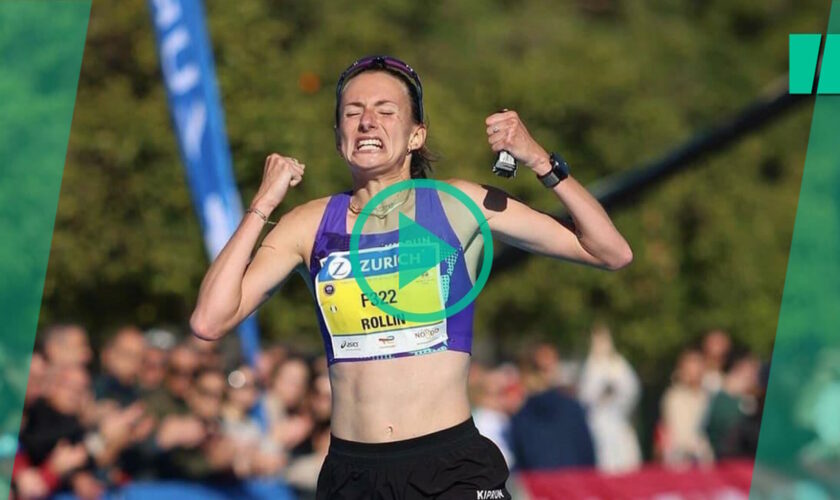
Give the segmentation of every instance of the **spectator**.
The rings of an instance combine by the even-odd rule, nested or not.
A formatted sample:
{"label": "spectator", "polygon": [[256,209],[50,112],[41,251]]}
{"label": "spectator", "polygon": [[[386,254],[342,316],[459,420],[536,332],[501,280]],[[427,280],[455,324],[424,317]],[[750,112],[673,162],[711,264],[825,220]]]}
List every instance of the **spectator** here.
{"label": "spectator", "polygon": [[58,324],[47,327],[43,332],[42,337],[44,355],[49,363],[56,366],[63,365],[85,366],[89,364],[92,358],[92,352],[86,330],[82,326],[75,324]]}
{"label": "spectator", "polygon": [[225,364],[223,359],[219,351],[219,342],[203,340],[193,335],[186,340],[186,345],[192,348],[198,355],[200,367],[203,369],[220,370],[224,370]]}
{"label": "spectator", "polygon": [[102,485],[92,477],[93,464],[85,449],[84,442],[86,431],[79,418],[83,408],[90,400],[90,379],[83,367],[66,364],[51,368],[45,397],[37,401],[29,408],[25,427],[21,430],[20,439],[23,456],[17,460],[22,468],[38,467],[38,476],[44,481],[39,485],[33,470],[26,473],[16,481],[20,487],[29,492],[45,489],[50,492],[67,487],[72,488],[77,495],[86,497],[102,491]]}
{"label": "spectator", "polygon": [[139,374],[141,370],[145,347],[145,343],[142,333],[136,327],[121,327],[107,343],[101,355],[103,373],[95,380],[94,387],[97,400],[107,400],[115,402],[119,407],[126,407],[139,399],[139,393],[137,384]]}
{"label": "spectator", "polygon": [[242,366],[228,375],[227,401],[222,410],[222,428],[224,435],[230,439],[235,449],[234,471],[238,477],[277,475],[284,463],[278,449],[270,439],[263,439],[264,432],[258,419],[252,416],[258,401],[259,394],[254,371],[249,366]]}
{"label": "spectator", "polygon": [[258,400],[258,391],[255,374],[250,367],[243,365],[228,375],[227,380],[228,384],[226,401],[222,408],[222,414],[223,426],[227,435],[238,441],[254,443],[259,442],[261,433],[259,421],[250,415]]}
{"label": "spectator", "polygon": [[315,493],[318,477],[329,447],[330,435],[329,422],[320,422],[315,425],[312,435],[312,452],[296,457],[290,464],[284,475],[289,485],[295,488],[299,499],[304,500],[315,499]]}
{"label": "spectator", "polygon": [[311,371],[309,366],[303,358],[297,357],[290,357],[279,365],[273,381],[272,392],[276,405],[284,410],[293,412],[302,409],[309,386]]}
{"label": "spectator", "polygon": [[273,381],[271,392],[266,399],[266,408],[271,428],[271,434],[276,443],[285,451],[291,453],[296,453],[300,451],[295,449],[306,441],[312,430],[313,423],[305,405],[307,392],[310,383],[311,371],[309,366],[303,358],[297,357],[288,357],[278,368]]}
{"label": "spectator", "polygon": [[532,349],[532,354],[533,364],[541,377],[549,383],[550,387],[564,387],[568,388],[573,385],[573,381],[568,374],[563,369],[557,349],[553,344],[545,341],[540,341]]}
{"label": "spectator", "polygon": [[79,418],[84,406],[89,399],[90,381],[88,374],[82,367],[74,366],[51,367],[45,397],[36,401],[28,411],[27,425],[21,432],[20,437],[21,443],[32,463],[38,465],[44,461],[60,440],[72,444],[82,443],[86,432]]}
{"label": "spectator", "polygon": [[175,414],[184,414],[188,412],[186,397],[191,387],[193,378],[199,367],[199,356],[189,345],[184,344],[175,347],[169,355],[169,362],[164,381],[164,386],[154,389],[147,393],[144,399],[149,410],[160,418]]}
{"label": "spectator", "polygon": [[[144,409],[136,424],[143,428],[137,430],[143,433],[143,439],[132,439],[131,446],[127,446],[118,457],[118,463],[122,471],[133,479],[148,480],[157,478],[166,464],[162,462],[164,458],[156,440],[158,425],[167,415],[182,415],[187,412],[186,403],[173,397],[165,386],[169,373],[168,366],[170,353],[175,343],[175,336],[166,330],[152,329],[143,334],[144,344],[142,366],[138,375],[138,389],[142,395],[143,405],[137,406]],[[194,369],[188,372],[188,381],[192,376]],[[189,386],[187,382],[183,389],[184,394]]]}
{"label": "spectator", "polygon": [[310,393],[310,408],[313,419],[316,424],[329,424],[332,410],[331,387],[328,373],[322,373],[315,376]]}
{"label": "spectator", "polygon": [[142,393],[147,394],[155,390],[161,386],[165,378],[167,369],[169,354],[175,344],[175,337],[171,332],[160,329],[153,329],[148,331],[144,334],[145,346],[142,367],[139,374],[138,384]]}
{"label": "spectator", "polygon": [[[134,404],[123,409],[111,407],[98,412],[88,411],[95,407],[90,390],[90,380],[85,370],[79,366],[65,365],[52,368],[45,399],[39,400],[29,409],[27,426],[21,434],[21,443],[25,450],[27,460],[34,465],[40,465],[46,460],[63,462],[62,458],[47,458],[54,453],[64,456],[71,455],[70,451],[55,451],[61,444],[77,446],[86,450],[87,467],[72,474],[73,490],[98,491],[98,481],[91,481],[94,465],[105,469],[113,466],[124,451],[149,436],[153,428],[153,421],[145,417],[142,405]],[[81,480],[75,476],[84,476]],[[83,486],[77,487],[76,482]]]}
{"label": "spectator", "polygon": [[316,374],[312,380],[309,399],[309,410],[313,424],[313,429],[308,440],[308,446],[297,448],[302,451],[291,460],[285,474],[286,481],[295,488],[299,498],[304,499],[315,498],[315,492],[320,471],[328,451],[330,435],[331,391],[328,373],[324,372],[318,372],[313,370]]}
{"label": "spectator", "polygon": [[270,388],[272,384],[272,377],[276,372],[278,367],[284,362],[288,355],[288,350],[283,345],[267,346],[263,351],[261,351],[257,359],[256,368],[258,380],[261,386]]}
{"label": "spectator", "polygon": [[25,453],[19,450],[15,458],[12,476],[13,489],[10,498],[28,499],[33,498],[44,498],[60,489],[71,474],[79,472],[84,465],[88,463],[88,455],[83,444],[72,445],[64,441],[59,441],[50,453],[49,457],[39,466],[34,466]]}
{"label": "spectator", "polygon": [[552,385],[556,382],[551,379],[551,372],[545,370],[543,366],[538,366],[535,356],[538,347],[529,351],[521,360],[521,370],[526,389],[529,395],[521,409],[511,419],[511,444],[517,467],[523,470],[595,466],[593,443],[582,406],[574,399]]}
{"label": "spectator", "polygon": [[756,442],[750,428],[749,421],[759,410],[756,398],[760,362],[750,355],[745,355],[734,361],[725,376],[722,387],[711,399],[706,420],[706,431],[717,459],[732,457],[754,456]]}
{"label": "spectator", "polygon": [[662,433],[661,452],[664,463],[670,466],[681,467],[698,463],[705,464],[713,461],[713,452],[702,428],[702,422],[708,407],[709,395],[702,386],[704,371],[704,358],[701,352],[694,350],[687,350],[681,354],[672,384],[666,391],[661,399],[662,425]]}
{"label": "spectator", "polygon": [[508,415],[514,415],[521,407],[525,398],[525,393],[519,370],[514,363],[503,363],[495,369],[501,376],[504,382],[504,388],[500,398],[502,410]]}
{"label": "spectator", "polygon": [[146,347],[142,362],[142,368],[139,374],[138,385],[141,393],[147,394],[162,386],[166,376],[168,363],[168,352],[162,350],[154,347]]}
{"label": "spectator", "polygon": [[514,467],[514,457],[510,447],[509,439],[510,429],[510,414],[505,412],[505,408],[503,396],[507,385],[506,375],[501,369],[487,370],[482,369],[471,372],[474,380],[471,380],[473,401],[474,406],[471,414],[480,433],[495,443],[502,453],[510,469]]}
{"label": "spectator", "polygon": [[210,369],[204,369],[196,375],[194,383],[188,392],[186,400],[191,414],[184,416],[173,415],[165,418],[161,425],[156,438],[160,448],[168,451],[162,475],[172,478],[182,478],[197,481],[217,481],[233,479],[233,463],[235,456],[235,447],[232,441],[221,432],[221,411],[226,385],[225,377],[222,372]]}
{"label": "spectator", "polygon": [[604,325],[593,328],[590,352],[583,368],[579,388],[579,398],[587,409],[587,417],[595,445],[595,453],[599,470],[610,473],[625,472],[637,469],[641,464],[641,454],[636,433],[630,422],[630,417],[638,402],[640,389],[639,381],[633,369],[623,356],[615,350],[610,332]]}
{"label": "spectator", "polygon": [[[136,402],[122,409],[116,408],[104,413],[98,425],[95,433],[89,434],[86,443],[93,454],[97,464],[102,472],[106,472],[111,483],[120,484],[127,480],[126,472],[135,477],[139,476],[143,466],[148,465],[144,462],[150,458],[146,455],[150,451],[142,445],[149,441],[152,437],[156,422],[154,418],[146,413],[143,403]],[[158,451],[153,448],[152,453]]]}
{"label": "spectator", "polygon": [[724,373],[724,369],[728,364],[732,345],[730,335],[721,329],[709,331],[704,338],[703,344],[704,371],[702,385],[711,394],[713,394],[721,389],[723,383]]}

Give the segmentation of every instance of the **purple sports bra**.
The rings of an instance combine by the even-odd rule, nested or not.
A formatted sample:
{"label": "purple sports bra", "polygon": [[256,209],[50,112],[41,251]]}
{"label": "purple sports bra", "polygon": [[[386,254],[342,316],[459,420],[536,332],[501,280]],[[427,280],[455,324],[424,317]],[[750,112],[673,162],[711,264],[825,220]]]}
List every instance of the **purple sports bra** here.
{"label": "purple sports bra", "polygon": [[415,222],[456,250],[425,273],[409,288],[401,288],[396,263],[399,256],[398,231],[361,235],[359,246],[361,272],[377,295],[371,297],[362,292],[349,261],[350,236],[347,232],[346,219],[351,192],[338,193],[330,198],[318,228],[311,256],[309,273],[313,283],[317,315],[327,357],[328,364],[421,355],[444,350],[471,352],[474,306],[473,302],[462,310],[445,318],[429,321],[411,321],[399,314],[390,314],[377,307],[378,301],[386,301],[399,310],[400,300],[420,301],[432,310],[440,311],[456,302],[467,294],[472,286],[464,257],[464,249],[448,221],[437,192],[430,188],[415,188]]}

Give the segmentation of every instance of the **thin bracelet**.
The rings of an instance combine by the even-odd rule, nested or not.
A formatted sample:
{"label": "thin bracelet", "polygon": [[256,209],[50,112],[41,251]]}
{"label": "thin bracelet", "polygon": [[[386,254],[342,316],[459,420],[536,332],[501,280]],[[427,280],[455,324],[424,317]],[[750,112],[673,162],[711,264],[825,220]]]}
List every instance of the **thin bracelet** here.
{"label": "thin bracelet", "polygon": [[250,209],[246,210],[246,214],[249,213],[253,213],[263,220],[263,222],[272,225],[276,225],[276,222],[270,221],[269,221],[267,216],[259,210],[255,208],[248,208]]}

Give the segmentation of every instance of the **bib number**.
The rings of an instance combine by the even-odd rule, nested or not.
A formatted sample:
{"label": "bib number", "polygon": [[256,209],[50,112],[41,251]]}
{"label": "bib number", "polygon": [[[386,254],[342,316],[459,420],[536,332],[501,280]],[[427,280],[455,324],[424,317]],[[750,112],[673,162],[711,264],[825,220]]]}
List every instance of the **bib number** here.
{"label": "bib number", "polygon": [[439,265],[434,265],[400,289],[398,269],[399,265],[398,246],[394,246],[360,250],[360,271],[375,294],[365,294],[357,283],[347,252],[333,252],[321,261],[321,269],[315,280],[316,299],[331,340],[335,359],[367,359],[408,353],[420,354],[447,341],[446,319],[424,322],[408,321],[402,314],[388,314],[377,306],[384,304],[414,312],[436,311],[445,308]]}

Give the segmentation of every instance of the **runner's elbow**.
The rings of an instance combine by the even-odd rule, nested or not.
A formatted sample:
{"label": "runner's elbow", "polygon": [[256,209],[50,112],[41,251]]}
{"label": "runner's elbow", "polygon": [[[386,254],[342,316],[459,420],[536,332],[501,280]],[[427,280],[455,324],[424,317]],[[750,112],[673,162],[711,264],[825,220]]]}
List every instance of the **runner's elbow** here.
{"label": "runner's elbow", "polygon": [[197,308],[193,313],[190,319],[190,327],[194,336],[206,341],[214,341],[220,339],[225,334],[225,329],[221,328],[219,324],[212,321],[208,321]]}
{"label": "runner's elbow", "polygon": [[633,260],[633,254],[632,250],[629,245],[625,242],[624,248],[606,263],[608,269],[614,271],[619,270],[629,265]]}

